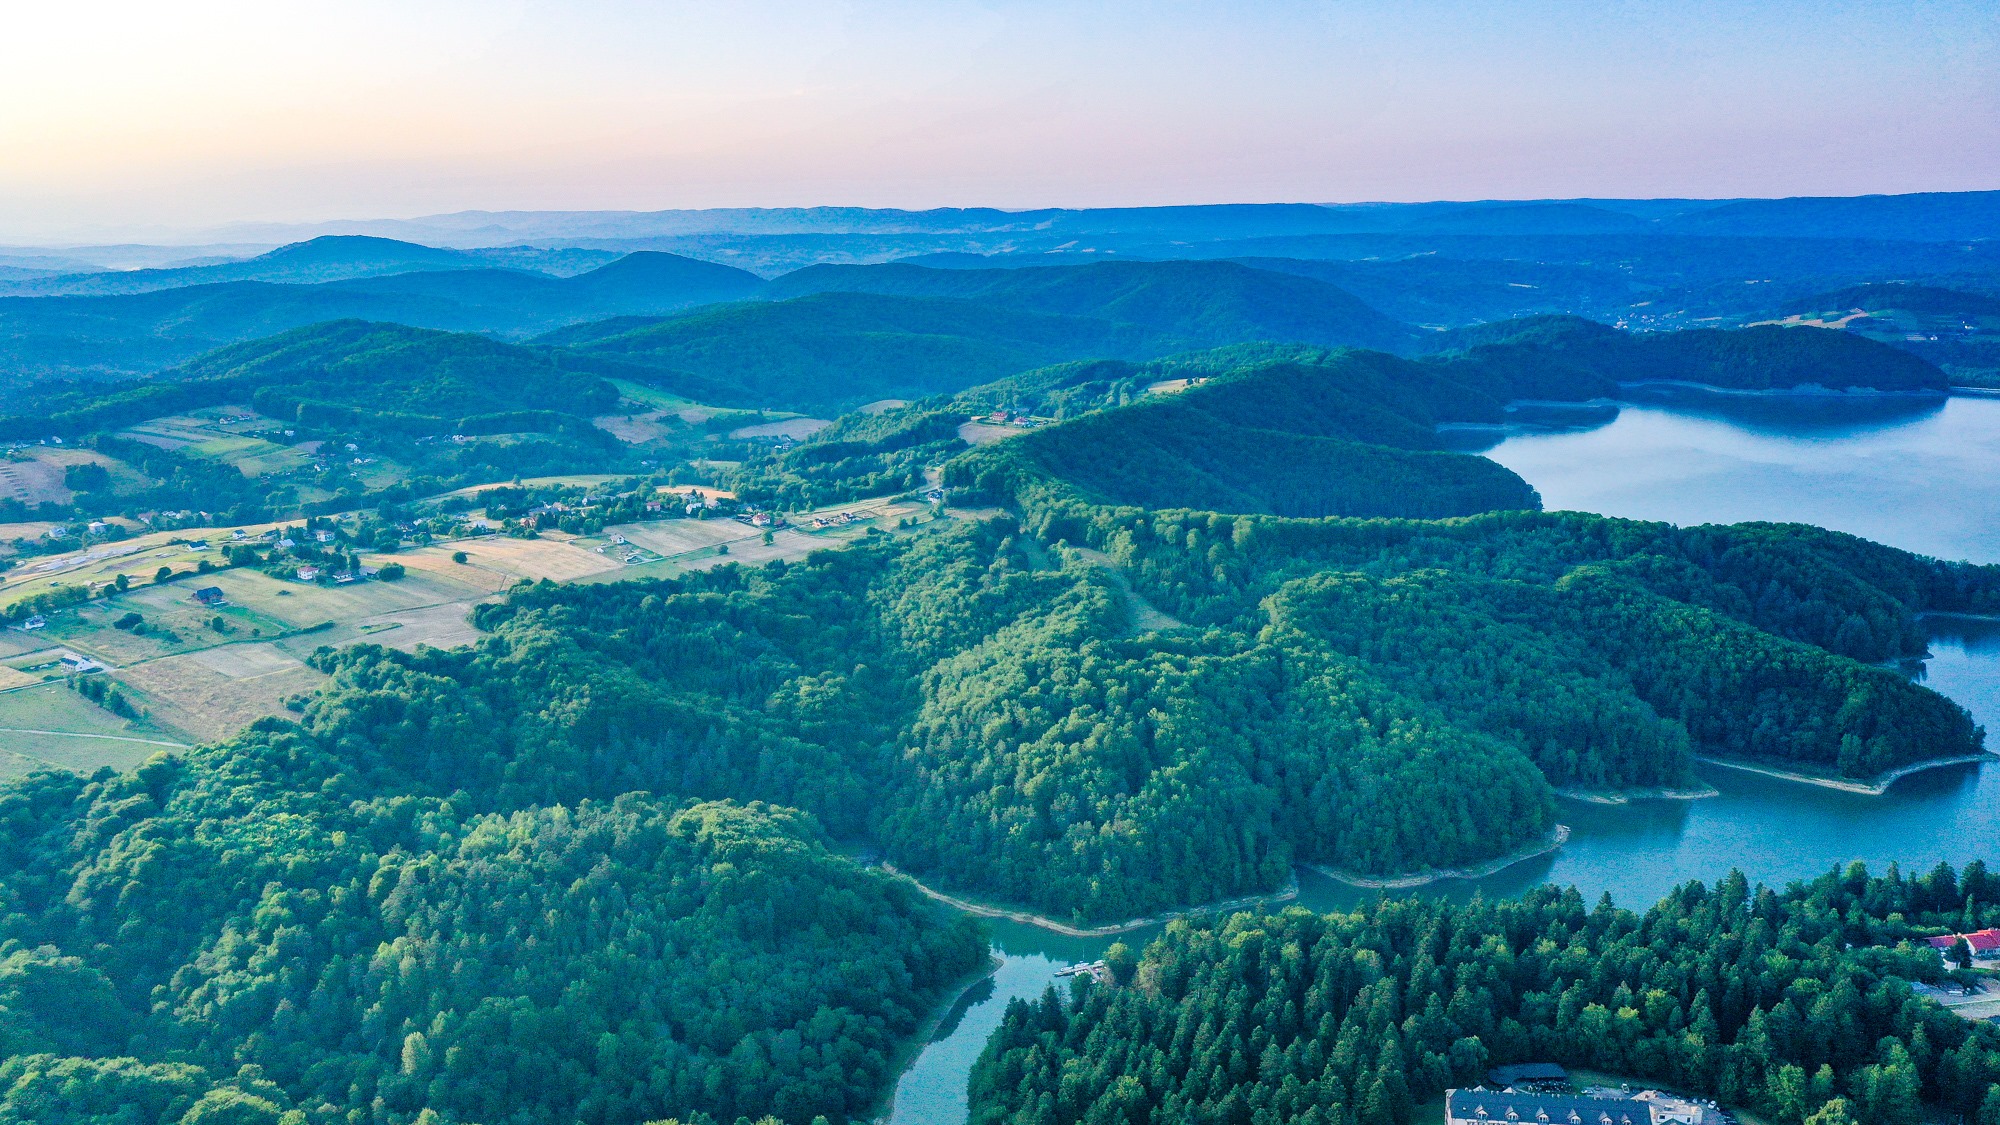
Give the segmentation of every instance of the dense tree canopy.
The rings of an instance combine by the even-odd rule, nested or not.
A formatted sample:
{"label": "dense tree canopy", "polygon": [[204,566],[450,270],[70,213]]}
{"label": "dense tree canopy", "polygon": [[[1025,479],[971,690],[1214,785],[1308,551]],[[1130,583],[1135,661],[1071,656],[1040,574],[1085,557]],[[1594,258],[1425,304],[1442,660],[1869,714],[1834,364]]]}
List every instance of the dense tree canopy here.
{"label": "dense tree canopy", "polygon": [[1960,875],[1944,866],[1922,879],[1870,879],[1859,865],[1778,894],[1731,874],[1712,889],[1689,883],[1643,914],[1615,908],[1608,899],[1589,909],[1573,889],[1542,888],[1519,901],[1458,906],[1425,899],[1380,900],[1349,914],[1239,914],[1224,921],[1176,922],[1144,951],[1126,988],[1084,987],[1066,1003],[1051,990],[1036,1004],[1015,1000],[972,1074],[975,1125],[1280,1123],[1410,1125],[1416,1106],[1450,1086],[1477,1085],[1490,1064],[1549,1059],[1662,1082],[1748,1107],[1782,1125],[1839,1117],[1882,1125],[1918,1125],[1930,1105],[1983,1124],[2000,1119],[2000,1032],[1913,994],[1910,981],[1936,981],[1945,973],[1934,951],[1911,939],[1993,915],[2000,886],[1976,863]]}

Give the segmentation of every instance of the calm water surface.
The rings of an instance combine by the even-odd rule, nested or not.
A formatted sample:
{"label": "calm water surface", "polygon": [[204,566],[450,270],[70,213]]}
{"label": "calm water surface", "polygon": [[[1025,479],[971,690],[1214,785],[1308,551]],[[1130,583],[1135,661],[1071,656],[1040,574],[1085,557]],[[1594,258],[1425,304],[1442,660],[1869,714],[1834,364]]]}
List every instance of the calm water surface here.
{"label": "calm water surface", "polygon": [[1661,391],[1651,401],[1625,405],[1613,423],[1596,428],[1511,436],[1484,454],[1512,469],[1540,491],[1546,507],[1689,524],[1765,520],[1805,522],[1848,532],[1935,557],[2000,563],[2000,398],[1898,399],[1778,398]]}
{"label": "calm water surface", "polygon": [[[1839,401],[1682,395],[1624,406],[1614,422],[1595,428],[1513,435],[1485,452],[1539,488],[1548,507],[1690,523],[1782,520],[1816,523],[1940,557],[2000,562],[2000,399]],[[1513,895],[1546,882],[1576,885],[1589,899],[1608,891],[1620,904],[1643,908],[1676,884],[1741,868],[1755,881],[1780,884],[1859,859],[1880,871],[1892,861],[1912,870],[1984,856],[1991,861],[2000,817],[2000,762],[1942,768],[1903,779],[1880,798],[1844,793],[1714,767],[1703,772],[1721,796],[1695,801],[1641,801],[1618,807],[1563,801],[1562,818],[1574,831],[1562,850],[1475,881],[1452,881],[1416,892],[1457,899]],[[1013,997],[1037,997],[1063,965],[1094,958],[1113,940],[1141,946],[1152,934],[1144,930],[1115,939],[1075,939],[1013,923],[994,923],[992,933],[1004,966],[960,1001],[897,1087],[893,1125],[938,1125],[965,1121],[967,1073]],[[1934,618],[1931,654],[1920,674],[1928,685],[1956,699],[2000,738],[2000,621]],[[1322,909],[1350,906],[1369,893],[1302,872],[1300,903]]]}

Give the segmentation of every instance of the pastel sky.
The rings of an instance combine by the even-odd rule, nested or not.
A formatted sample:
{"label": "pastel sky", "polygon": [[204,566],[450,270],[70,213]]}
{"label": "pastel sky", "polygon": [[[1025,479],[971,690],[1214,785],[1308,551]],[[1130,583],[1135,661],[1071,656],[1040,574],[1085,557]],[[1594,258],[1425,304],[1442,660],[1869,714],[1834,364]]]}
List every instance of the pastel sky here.
{"label": "pastel sky", "polygon": [[1057,3],[1028,0],[640,2],[636,0],[6,0],[0,47],[0,238],[111,236],[242,221],[408,216],[471,208],[645,209],[738,205],[1073,206],[1231,201],[1832,194],[2000,188],[2000,1],[1655,2],[1276,0]]}

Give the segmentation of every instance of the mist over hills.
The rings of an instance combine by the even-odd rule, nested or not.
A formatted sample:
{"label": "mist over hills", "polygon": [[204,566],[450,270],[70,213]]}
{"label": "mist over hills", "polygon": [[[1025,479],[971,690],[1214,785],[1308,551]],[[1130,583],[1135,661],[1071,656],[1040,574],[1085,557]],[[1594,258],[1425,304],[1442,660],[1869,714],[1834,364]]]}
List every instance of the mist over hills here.
{"label": "mist over hills", "polygon": [[1051,245],[1082,236],[1192,241],[1310,234],[1448,231],[1501,234],[1651,231],[1663,234],[1885,239],[1927,241],[1986,238],[2000,235],[2000,192],[1959,192],[1837,198],[1809,197],[1754,200],[1507,200],[1337,204],[1283,203],[1068,209],[938,208],[920,211],[848,207],[738,208],[652,211],[470,211],[408,219],[343,221],[317,224],[239,224],[224,229],[233,239],[289,241],[321,234],[365,234],[462,246],[498,245],[513,241],[679,237],[723,233],[750,235],[934,235],[1017,234]]}
{"label": "mist over hills", "polygon": [[399,242],[369,249],[371,254],[338,260],[343,269],[375,267],[373,275],[303,285],[247,280],[191,285],[118,295],[0,297],[0,369],[14,384],[38,378],[135,374],[161,370],[220,346],[325,321],[355,319],[518,337],[579,321],[626,315],[656,315],[688,307],[749,296],[763,285],[755,276],[717,264],[652,253],[632,254],[590,272],[565,278],[492,268],[390,272],[386,263],[409,258]]}
{"label": "mist over hills", "polygon": [[294,243],[242,260],[164,268],[59,273],[0,284],[0,296],[113,295],[236,281],[306,284],[423,271],[504,267],[556,274],[575,273],[602,265],[618,256],[610,252],[567,249],[554,251],[531,248],[495,248],[467,251],[363,235],[325,235]]}

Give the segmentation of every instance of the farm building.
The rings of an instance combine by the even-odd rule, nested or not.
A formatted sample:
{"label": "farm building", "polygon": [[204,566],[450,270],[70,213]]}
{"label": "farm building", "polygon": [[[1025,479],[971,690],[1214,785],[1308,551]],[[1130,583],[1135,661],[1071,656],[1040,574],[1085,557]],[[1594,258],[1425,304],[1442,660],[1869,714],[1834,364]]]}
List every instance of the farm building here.
{"label": "farm building", "polygon": [[212,607],[224,604],[225,598],[224,591],[219,587],[211,586],[196,590],[193,595],[194,599],[203,605]]}

